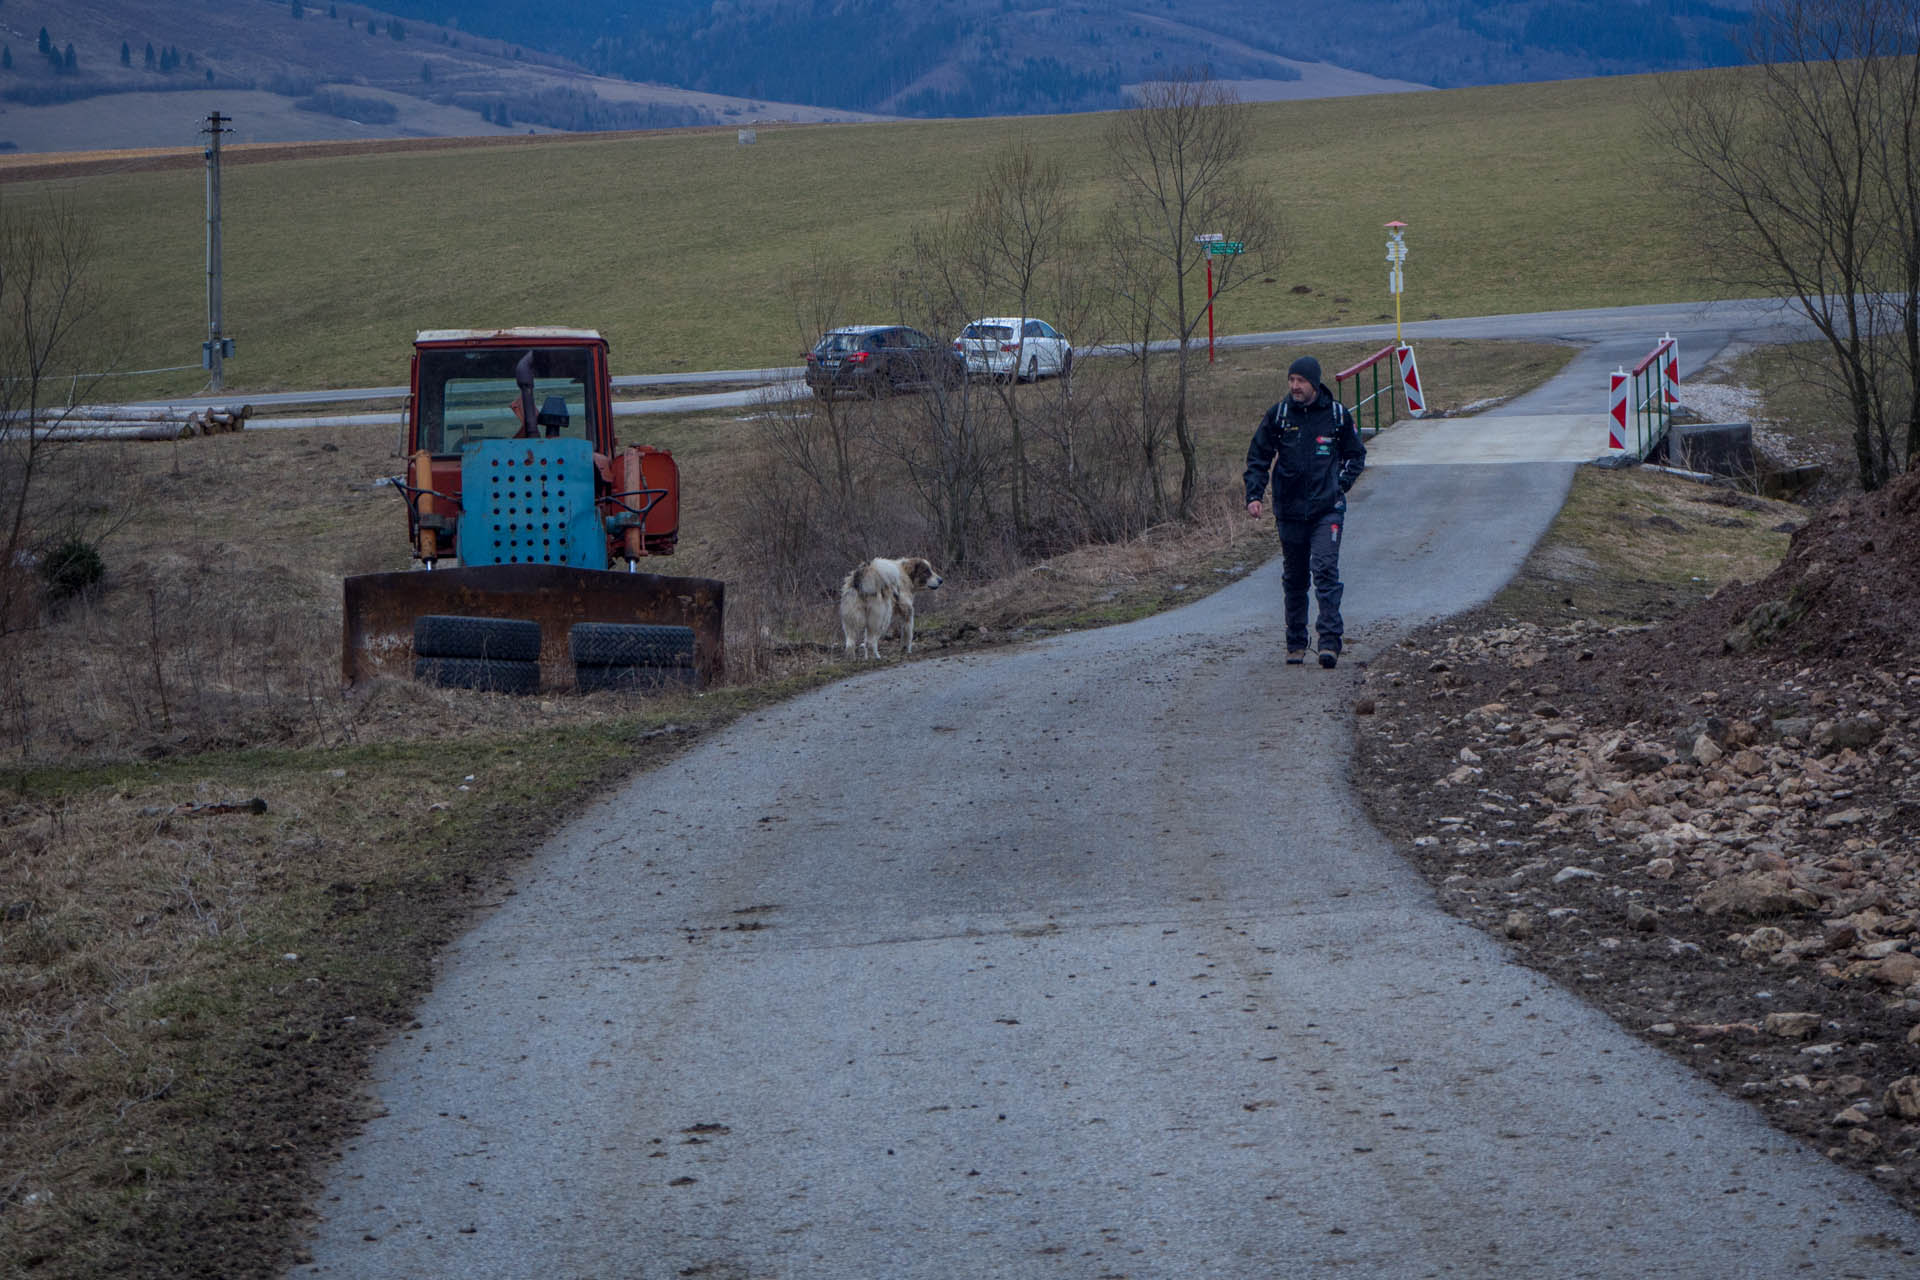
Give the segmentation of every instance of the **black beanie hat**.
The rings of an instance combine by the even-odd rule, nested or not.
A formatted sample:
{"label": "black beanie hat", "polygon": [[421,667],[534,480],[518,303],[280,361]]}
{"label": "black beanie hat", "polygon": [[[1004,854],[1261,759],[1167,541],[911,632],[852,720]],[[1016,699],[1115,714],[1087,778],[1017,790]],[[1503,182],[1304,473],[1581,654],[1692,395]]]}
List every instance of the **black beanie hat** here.
{"label": "black beanie hat", "polygon": [[1305,378],[1315,387],[1321,386],[1321,367],[1316,358],[1309,356],[1302,356],[1294,360],[1288,371],[1290,376],[1297,374]]}

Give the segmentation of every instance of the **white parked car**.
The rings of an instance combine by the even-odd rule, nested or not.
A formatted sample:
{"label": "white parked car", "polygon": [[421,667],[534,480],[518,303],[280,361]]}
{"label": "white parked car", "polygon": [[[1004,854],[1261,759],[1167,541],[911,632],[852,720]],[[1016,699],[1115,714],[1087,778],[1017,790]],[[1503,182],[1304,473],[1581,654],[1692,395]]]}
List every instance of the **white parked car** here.
{"label": "white parked car", "polygon": [[1043,376],[1064,376],[1072,371],[1073,349],[1068,339],[1044,320],[1018,317],[985,317],[967,325],[953,344],[955,352],[963,359],[967,374],[1033,380]]}

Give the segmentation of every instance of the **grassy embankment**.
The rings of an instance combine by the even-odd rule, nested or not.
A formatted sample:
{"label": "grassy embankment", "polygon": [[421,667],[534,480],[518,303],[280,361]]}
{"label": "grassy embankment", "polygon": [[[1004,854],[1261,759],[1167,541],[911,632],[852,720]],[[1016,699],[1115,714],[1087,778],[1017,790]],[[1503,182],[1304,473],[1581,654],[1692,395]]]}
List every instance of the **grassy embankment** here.
{"label": "grassy embankment", "polygon": [[[1105,205],[1101,115],[1050,118],[761,129],[757,145],[739,146],[731,130],[514,147],[483,147],[229,166],[224,176],[225,324],[240,346],[226,373],[235,391],[402,382],[408,341],[417,328],[544,323],[591,324],[609,335],[619,373],[791,364],[803,344],[780,284],[816,258],[856,262],[880,280],[912,230],[963,208],[988,159],[1023,137],[1062,166],[1069,190],[1089,213]],[[1644,78],[1257,105],[1248,170],[1270,184],[1290,239],[1279,268],[1220,299],[1216,318],[1223,334],[1391,319],[1381,224],[1396,218],[1410,223],[1406,319],[1693,299],[1713,296],[1677,207],[1634,177],[1645,168],[1635,133]],[[11,184],[5,199],[23,209],[49,189],[69,200],[101,233],[100,275],[132,342],[115,367],[136,369],[195,363],[204,333],[204,177],[192,169]],[[115,395],[181,394],[200,387],[198,373],[161,380],[114,380]]]}

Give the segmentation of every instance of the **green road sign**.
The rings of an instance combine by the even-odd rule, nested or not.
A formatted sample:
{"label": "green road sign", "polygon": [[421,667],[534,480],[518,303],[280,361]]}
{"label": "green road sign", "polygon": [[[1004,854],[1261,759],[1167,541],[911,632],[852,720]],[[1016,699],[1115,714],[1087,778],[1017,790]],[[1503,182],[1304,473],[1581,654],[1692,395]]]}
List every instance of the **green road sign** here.
{"label": "green road sign", "polygon": [[1235,255],[1242,253],[1244,246],[1243,242],[1235,241],[1224,241],[1207,244],[1208,252],[1214,256]]}

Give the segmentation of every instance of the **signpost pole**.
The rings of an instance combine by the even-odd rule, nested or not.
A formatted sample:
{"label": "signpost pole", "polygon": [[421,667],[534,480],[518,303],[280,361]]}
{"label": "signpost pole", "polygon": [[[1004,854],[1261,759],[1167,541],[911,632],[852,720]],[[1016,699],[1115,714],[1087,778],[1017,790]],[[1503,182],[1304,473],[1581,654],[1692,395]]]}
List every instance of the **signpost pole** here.
{"label": "signpost pole", "polygon": [[1217,245],[1223,242],[1225,238],[1222,233],[1200,233],[1193,237],[1194,242],[1202,246],[1206,273],[1207,309],[1209,336],[1208,358],[1211,365],[1214,359],[1214,331],[1213,298],[1214,291],[1212,267],[1212,257]]}
{"label": "signpost pole", "polygon": [[1223,233],[1203,233],[1193,236],[1194,242],[1203,246],[1205,253],[1207,292],[1207,311],[1209,336],[1208,357],[1210,364],[1214,362],[1215,350],[1214,299],[1215,290],[1212,260],[1215,256],[1231,257],[1242,252],[1244,247],[1241,241],[1228,241]]}
{"label": "signpost pole", "polygon": [[1389,289],[1395,299],[1396,359],[1399,368],[1401,392],[1411,418],[1421,418],[1425,412],[1424,390],[1420,382],[1414,350],[1405,343],[1402,328],[1402,298],[1404,290],[1404,263],[1408,254],[1404,238],[1405,223],[1395,220],[1385,224],[1391,235],[1386,245],[1386,259],[1390,267]]}
{"label": "signpost pole", "polygon": [[1396,345],[1403,346],[1401,301],[1404,287],[1403,267],[1407,254],[1404,238],[1405,223],[1396,220],[1384,225],[1391,232],[1387,246],[1387,261],[1390,267],[1389,289],[1394,298],[1395,307]]}

